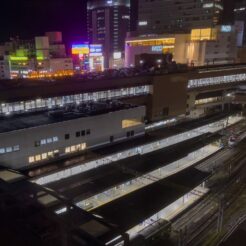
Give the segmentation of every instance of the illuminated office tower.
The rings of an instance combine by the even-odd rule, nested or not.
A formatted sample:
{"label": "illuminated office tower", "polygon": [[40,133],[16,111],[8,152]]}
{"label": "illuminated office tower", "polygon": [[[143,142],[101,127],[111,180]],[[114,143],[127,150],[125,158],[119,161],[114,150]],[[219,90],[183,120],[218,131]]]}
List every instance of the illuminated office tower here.
{"label": "illuminated office tower", "polygon": [[[246,46],[246,12],[246,0],[244,0],[235,4],[234,12],[235,20],[235,24],[238,28],[238,33],[240,33],[242,37],[242,45]],[[241,46],[240,44],[239,46]]]}
{"label": "illuminated office tower", "polygon": [[181,0],[177,1],[169,0],[161,0],[157,1],[147,0],[139,0],[139,4],[138,23],[138,30],[140,34],[163,33],[177,31],[189,31],[194,28],[213,27],[219,23],[222,11],[223,11],[223,5],[221,0]]}
{"label": "illuminated office tower", "polygon": [[104,53],[105,63],[105,68],[114,67],[118,67],[123,65],[124,53],[124,44],[127,32],[130,31],[130,0],[89,0],[87,5],[88,25],[88,34],[90,43],[98,44],[102,44]]}

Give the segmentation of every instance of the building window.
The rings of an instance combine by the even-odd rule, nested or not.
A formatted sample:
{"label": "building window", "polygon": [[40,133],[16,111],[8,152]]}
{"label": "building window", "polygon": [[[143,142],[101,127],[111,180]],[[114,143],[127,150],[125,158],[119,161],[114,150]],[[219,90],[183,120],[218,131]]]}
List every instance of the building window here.
{"label": "building window", "polygon": [[82,130],[81,132],[81,136],[85,136],[85,130]]}
{"label": "building window", "polygon": [[65,140],[68,140],[70,138],[70,134],[65,134]]}
{"label": "building window", "polygon": [[41,146],[40,145],[40,141],[35,141],[35,145],[34,143],[35,147]]}
{"label": "building window", "polygon": [[114,136],[110,136],[110,143],[114,142]]}
{"label": "building window", "polygon": [[45,145],[46,143],[46,139],[41,139],[40,143],[42,144],[40,145]]}
{"label": "building window", "polygon": [[15,152],[20,150],[20,146],[18,145],[14,145],[16,146],[10,147],[12,146],[4,148],[0,148],[0,154],[11,153],[11,152]]}
{"label": "building window", "polygon": [[48,157],[47,153],[44,153],[41,155],[42,159],[42,160],[47,159],[47,155]]}
{"label": "building window", "polygon": [[47,156],[48,154],[48,157],[53,157],[54,156],[54,152],[53,151],[49,151],[51,152],[48,152]]}
{"label": "building window", "polygon": [[17,145],[13,147],[13,151],[19,151],[20,150],[20,146],[18,145]]}
{"label": "building window", "polygon": [[6,149],[6,153],[8,153],[12,152],[12,147],[7,147]]}
{"label": "building window", "polygon": [[70,153],[71,151],[71,147],[66,147],[65,149],[65,153]]}
{"label": "building window", "polygon": [[59,140],[57,136],[56,136],[54,137],[53,138],[53,142],[58,142],[58,140]]}
{"label": "building window", "polygon": [[71,146],[65,148],[65,153],[67,153],[78,152],[86,149],[86,143],[82,143],[80,144],[79,144]]}
{"label": "building window", "polygon": [[30,156],[28,159],[29,163],[34,163],[42,161],[50,158],[54,158],[55,156],[59,154],[59,150],[56,150],[52,151],[39,154],[34,156]]}
{"label": "building window", "polygon": [[126,135],[127,135],[128,138],[134,136],[135,134],[136,133],[132,130],[133,131],[128,131]]}
{"label": "building window", "polygon": [[80,137],[81,135],[81,134],[78,130],[76,133],[76,137]]}
{"label": "building window", "polygon": [[90,135],[91,134],[91,130],[89,129],[86,130],[86,135]]}
{"label": "building window", "polygon": [[53,141],[52,138],[48,138],[47,140],[47,144],[50,143],[54,142]]}
{"label": "building window", "polygon": [[41,155],[37,155],[36,154],[35,159],[36,162],[41,160]]}
{"label": "building window", "polygon": [[125,128],[134,127],[142,124],[142,122],[140,120],[136,119],[125,119],[127,120],[122,120],[122,126],[123,130]]}
{"label": "building window", "polygon": [[0,148],[0,154],[4,154],[5,152],[5,148]]}
{"label": "building window", "polygon": [[46,139],[42,139],[38,141],[35,141],[34,146],[37,147],[41,145],[49,144],[55,142],[57,142],[59,140],[57,136],[53,136],[55,137],[51,137]]}

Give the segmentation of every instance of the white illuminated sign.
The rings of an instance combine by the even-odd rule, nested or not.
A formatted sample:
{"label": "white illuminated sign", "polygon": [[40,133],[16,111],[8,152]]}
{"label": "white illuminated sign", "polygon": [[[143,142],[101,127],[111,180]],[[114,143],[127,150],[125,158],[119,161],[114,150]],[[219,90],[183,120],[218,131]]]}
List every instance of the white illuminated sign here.
{"label": "white illuminated sign", "polygon": [[214,7],[219,9],[222,10],[223,10],[223,6],[219,4],[214,3],[216,4],[212,3],[205,3],[204,5],[203,3],[203,8],[214,8]]}
{"label": "white illuminated sign", "polygon": [[232,30],[232,26],[228,25],[222,25],[221,28],[221,32],[231,32]]}
{"label": "white illuminated sign", "polygon": [[121,59],[122,57],[122,53],[120,52],[114,52],[113,54],[113,58],[116,59]]}
{"label": "white illuminated sign", "polygon": [[94,44],[90,45],[90,56],[102,56],[102,45],[98,44]]}
{"label": "white illuminated sign", "polygon": [[146,26],[148,24],[147,21],[139,21],[138,25],[141,26]]}
{"label": "white illuminated sign", "polygon": [[151,48],[152,52],[162,52],[163,48],[163,46],[152,46]]}

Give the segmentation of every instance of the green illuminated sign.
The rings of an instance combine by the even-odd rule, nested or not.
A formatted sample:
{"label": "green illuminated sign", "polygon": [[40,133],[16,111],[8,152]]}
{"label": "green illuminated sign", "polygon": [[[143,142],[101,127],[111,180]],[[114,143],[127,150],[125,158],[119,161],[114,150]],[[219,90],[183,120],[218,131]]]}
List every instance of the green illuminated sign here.
{"label": "green illuminated sign", "polygon": [[13,61],[28,61],[28,57],[24,57],[23,55],[23,57],[15,56],[10,56],[10,60]]}

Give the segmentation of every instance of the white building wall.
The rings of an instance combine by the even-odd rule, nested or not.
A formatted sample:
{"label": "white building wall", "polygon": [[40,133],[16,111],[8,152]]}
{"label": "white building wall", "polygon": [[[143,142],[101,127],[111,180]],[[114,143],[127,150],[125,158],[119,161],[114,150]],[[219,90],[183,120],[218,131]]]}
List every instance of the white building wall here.
{"label": "white building wall", "polygon": [[[130,136],[127,136],[127,132],[134,131],[134,136],[131,136],[132,137],[144,134],[144,125],[145,109],[144,105],[139,107],[112,112],[102,115],[87,117],[50,124],[25,129],[2,133],[0,133],[0,165],[17,169],[29,167],[29,157],[57,150],[59,151],[59,158],[67,155],[65,152],[65,148],[75,145],[86,143],[87,148],[91,148],[110,143],[110,136],[115,137],[113,142],[125,140]],[[122,129],[122,120],[126,119],[135,119],[142,122],[140,125]],[[36,142],[45,139],[56,137],[59,141],[52,141],[51,143],[41,144],[40,146],[36,146]],[[82,136],[77,137],[75,133],[83,131],[90,130],[90,134],[86,134]],[[35,162],[31,164],[42,164],[42,163],[54,160],[56,158],[51,158],[44,161]],[[18,150],[14,151],[10,151],[7,153],[6,149],[10,147]],[[64,138],[66,134],[69,134],[69,139]]]}
{"label": "white building wall", "polygon": [[55,72],[67,70],[73,70],[73,62],[71,58],[52,58],[54,59],[50,59],[50,70],[51,72]]}
{"label": "white building wall", "polygon": [[189,38],[189,36],[190,35],[186,34],[175,35],[175,44],[174,53],[173,57],[176,62],[178,63],[185,64],[187,63],[186,52],[186,44]]}

